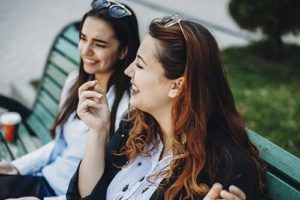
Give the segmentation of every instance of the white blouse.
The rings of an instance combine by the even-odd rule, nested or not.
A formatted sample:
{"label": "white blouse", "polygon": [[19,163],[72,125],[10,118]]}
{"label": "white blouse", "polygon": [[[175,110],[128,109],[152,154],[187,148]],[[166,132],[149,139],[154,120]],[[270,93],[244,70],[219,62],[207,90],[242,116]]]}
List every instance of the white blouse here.
{"label": "white blouse", "polygon": [[[164,177],[162,176],[150,176],[156,174],[163,172],[167,170],[170,162],[173,155],[171,154],[167,156],[160,160],[159,159],[163,149],[163,145],[161,140],[159,144],[155,149],[151,151],[150,157],[139,156],[129,164],[123,167],[117,174],[112,181],[109,186],[107,192],[106,200],[136,200],[134,199],[145,200],[149,199],[153,194]],[[150,144],[147,149],[150,150],[153,146],[153,144]]]}
{"label": "white blouse", "polygon": [[[12,163],[22,175],[33,175],[44,176],[47,181],[56,194],[57,195],[62,195],[66,193],[70,180],[77,168],[80,161],[83,157],[88,136],[88,128],[80,119],[75,117],[75,111],[74,111],[63,126],[63,128],[56,128],[56,136],[54,140],[36,150],[13,161]],[[117,129],[123,114],[128,109],[129,95],[125,92],[119,104],[116,117],[115,127]],[[70,87],[72,87],[78,76],[78,71],[75,71],[70,74],[66,80],[62,93],[60,105],[65,101]],[[111,109],[115,96],[115,89],[113,85],[106,94],[108,100],[109,108]]]}

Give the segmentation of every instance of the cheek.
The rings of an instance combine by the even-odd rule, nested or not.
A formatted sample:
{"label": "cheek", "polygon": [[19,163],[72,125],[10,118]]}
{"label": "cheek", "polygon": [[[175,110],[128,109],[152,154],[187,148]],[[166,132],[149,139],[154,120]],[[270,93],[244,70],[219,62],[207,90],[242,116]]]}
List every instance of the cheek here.
{"label": "cheek", "polygon": [[78,47],[79,53],[81,53],[83,46],[82,42],[79,42]]}

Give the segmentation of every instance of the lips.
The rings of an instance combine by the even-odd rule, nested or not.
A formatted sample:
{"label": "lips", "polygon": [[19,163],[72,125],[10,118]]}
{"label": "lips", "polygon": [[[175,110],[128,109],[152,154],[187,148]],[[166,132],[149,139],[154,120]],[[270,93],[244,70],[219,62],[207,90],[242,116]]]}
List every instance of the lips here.
{"label": "lips", "polygon": [[137,86],[133,83],[132,84],[132,95],[135,95],[140,92]]}
{"label": "lips", "polygon": [[83,59],[84,63],[91,65],[92,65],[98,62],[96,61],[98,60],[87,59],[89,58],[85,58]]}

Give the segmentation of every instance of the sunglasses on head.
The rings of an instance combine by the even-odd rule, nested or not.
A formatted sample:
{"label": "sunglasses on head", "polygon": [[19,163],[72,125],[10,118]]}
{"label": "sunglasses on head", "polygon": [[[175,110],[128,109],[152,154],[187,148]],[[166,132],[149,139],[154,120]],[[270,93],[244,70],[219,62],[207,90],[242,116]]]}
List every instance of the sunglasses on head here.
{"label": "sunglasses on head", "polygon": [[182,19],[179,15],[175,14],[171,16],[167,18],[166,17],[166,21],[164,27],[170,27],[178,23],[178,24],[185,39],[186,41],[186,36],[182,26],[181,23]]}
{"label": "sunglasses on head", "polygon": [[110,15],[115,18],[122,18],[126,16],[131,16],[132,14],[130,10],[129,10],[123,5],[115,1],[111,0],[94,0],[91,4],[91,5],[93,9],[97,9],[99,10],[107,8]]}

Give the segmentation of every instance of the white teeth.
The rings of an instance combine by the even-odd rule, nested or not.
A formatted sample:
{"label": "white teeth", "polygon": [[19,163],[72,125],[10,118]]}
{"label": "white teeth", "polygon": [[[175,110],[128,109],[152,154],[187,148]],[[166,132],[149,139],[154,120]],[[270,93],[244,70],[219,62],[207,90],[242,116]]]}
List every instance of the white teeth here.
{"label": "white teeth", "polygon": [[88,64],[93,64],[97,62],[95,60],[85,59],[84,61]]}
{"label": "white teeth", "polygon": [[136,92],[134,93],[139,92],[138,88],[134,85],[132,85],[132,88],[133,92]]}

